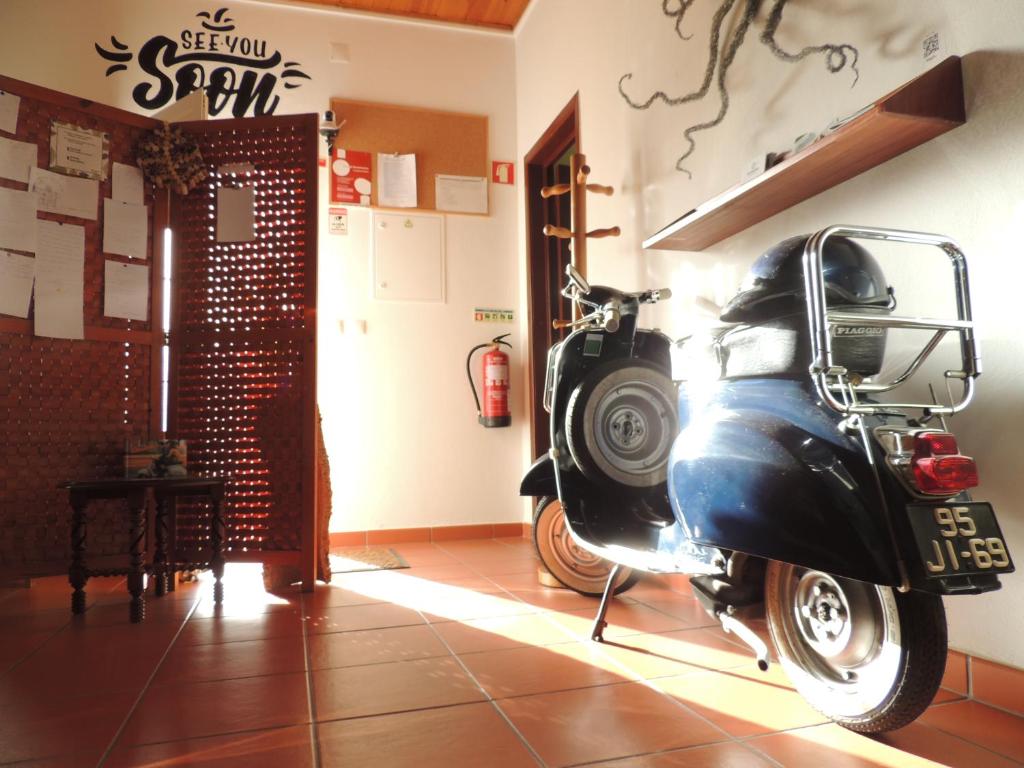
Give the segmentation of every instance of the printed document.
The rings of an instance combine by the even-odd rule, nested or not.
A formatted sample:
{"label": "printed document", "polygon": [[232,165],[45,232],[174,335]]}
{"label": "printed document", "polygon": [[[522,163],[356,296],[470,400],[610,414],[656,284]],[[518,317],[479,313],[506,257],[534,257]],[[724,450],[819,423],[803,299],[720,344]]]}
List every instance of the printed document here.
{"label": "printed document", "polygon": [[140,168],[115,162],[112,165],[112,198],[122,202],[142,205],[144,202],[144,195],[143,174]]}
{"label": "printed document", "polygon": [[34,259],[31,257],[19,255],[0,250],[0,314],[11,315],[22,318],[28,318],[34,275]]}
{"label": "printed document", "polygon": [[38,221],[38,245],[35,268],[35,335],[58,338],[75,339],[84,339],[84,255],[85,227],[42,220]]}
{"label": "printed document", "polygon": [[123,202],[107,198],[104,202],[103,233],[103,253],[130,256],[141,259],[147,259],[148,224],[147,209],[145,205]]}
{"label": "printed document", "polygon": [[29,189],[38,196],[38,210],[90,220],[98,219],[99,189],[99,182],[95,180],[69,176],[38,168],[32,168],[30,173]]}
{"label": "printed document", "polygon": [[104,299],[104,316],[144,321],[148,319],[147,313],[149,292],[149,266],[137,265],[106,259],[105,266]]}
{"label": "printed document", "polygon": [[36,196],[31,192],[0,187],[0,246],[21,251],[35,252],[37,244],[37,228],[36,224],[37,202]]}
{"label": "printed document", "polygon": [[402,208],[417,207],[416,154],[392,155],[380,153],[378,157],[378,205],[385,207],[395,207]]}
{"label": "printed document", "polygon": [[21,182],[28,184],[30,169],[37,165],[37,148],[35,143],[17,141],[0,137],[0,177]]}

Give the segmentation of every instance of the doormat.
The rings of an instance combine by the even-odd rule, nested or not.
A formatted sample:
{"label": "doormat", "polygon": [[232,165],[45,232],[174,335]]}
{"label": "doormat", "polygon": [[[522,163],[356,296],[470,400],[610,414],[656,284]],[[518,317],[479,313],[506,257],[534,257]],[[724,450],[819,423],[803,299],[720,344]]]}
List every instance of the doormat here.
{"label": "doormat", "polygon": [[370,548],[361,548],[340,549],[329,554],[331,573],[340,573],[409,568],[408,563],[393,549],[384,547]]}

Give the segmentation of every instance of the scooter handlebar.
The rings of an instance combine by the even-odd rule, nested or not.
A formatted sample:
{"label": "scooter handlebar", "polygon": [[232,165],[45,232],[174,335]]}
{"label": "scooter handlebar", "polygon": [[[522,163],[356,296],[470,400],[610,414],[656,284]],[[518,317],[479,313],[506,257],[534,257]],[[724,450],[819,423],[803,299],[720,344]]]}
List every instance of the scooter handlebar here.
{"label": "scooter handlebar", "polygon": [[641,294],[639,298],[642,303],[654,303],[671,298],[673,292],[668,288],[663,288],[661,289],[652,289]]}

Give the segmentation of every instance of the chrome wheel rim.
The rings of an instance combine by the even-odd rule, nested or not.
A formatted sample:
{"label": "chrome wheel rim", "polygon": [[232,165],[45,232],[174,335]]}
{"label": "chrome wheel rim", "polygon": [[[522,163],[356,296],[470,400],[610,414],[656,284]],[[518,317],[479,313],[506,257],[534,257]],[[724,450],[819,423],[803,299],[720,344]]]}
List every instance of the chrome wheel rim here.
{"label": "chrome wheel rim", "polygon": [[564,570],[572,572],[582,578],[599,582],[605,581],[611,569],[610,565],[603,559],[576,544],[567,527],[564,514],[559,511],[548,530],[548,539],[551,551],[557,562]]}
{"label": "chrome wheel rim", "polygon": [[643,382],[630,382],[611,389],[598,402],[593,415],[594,435],[600,459],[616,472],[629,476],[645,475],[666,464],[675,435],[673,404],[655,387]]}
{"label": "chrome wheel rim", "polygon": [[898,681],[902,660],[898,614],[891,589],[817,571],[783,566],[779,595],[783,607],[782,636],[775,639],[781,644],[790,663],[798,668],[803,684],[796,685],[813,703],[817,697],[828,697],[828,711],[856,717],[882,706]]}

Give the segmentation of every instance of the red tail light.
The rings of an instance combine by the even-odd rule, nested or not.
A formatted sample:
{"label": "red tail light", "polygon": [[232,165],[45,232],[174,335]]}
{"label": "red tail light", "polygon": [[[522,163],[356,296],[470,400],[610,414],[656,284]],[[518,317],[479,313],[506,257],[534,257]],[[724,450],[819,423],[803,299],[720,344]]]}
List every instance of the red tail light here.
{"label": "red tail light", "polygon": [[969,488],[977,486],[979,482],[977,468],[973,459],[959,454],[955,436],[948,433],[926,433],[914,436],[915,448],[911,464],[916,485],[921,492],[930,494],[953,495]]}

